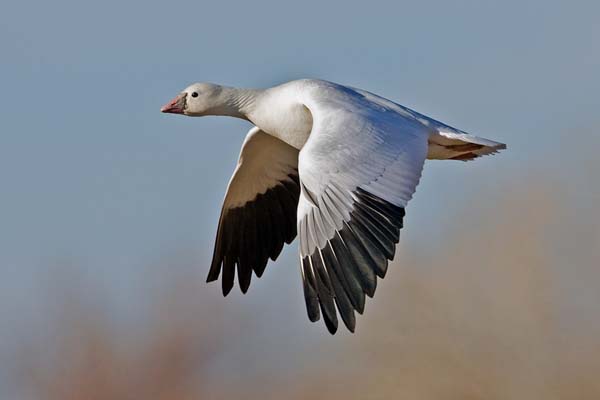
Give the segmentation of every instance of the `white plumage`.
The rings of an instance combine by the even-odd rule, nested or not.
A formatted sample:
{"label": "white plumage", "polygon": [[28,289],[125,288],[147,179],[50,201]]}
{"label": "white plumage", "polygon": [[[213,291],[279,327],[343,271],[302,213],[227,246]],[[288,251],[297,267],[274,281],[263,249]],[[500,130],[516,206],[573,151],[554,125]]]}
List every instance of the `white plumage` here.
{"label": "white plumage", "polygon": [[191,85],[161,111],[193,116],[226,115],[246,119],[254,124],[243,145],[238,164],[228,187],[219,224],[214,257],[207,280],[216,280],[222,270],[223,293],[227,294],[232,289],[236,267],[242,292],[248,289],[253,271],[261,277],[269,258],[276,259],[284,243],[290,243],[298,233],[303,285],[309,318],[315,322],[322,314],[330,332],[335,333],[338,325],[336,307],[346,326],[353,332],[355,325],[354,311],[362,313],[366,296],[373,296],[378,278],[385,275],[389,259],[393,258],[406,205],[411,198],[419,181],[425,159],[445,159],[470,160],[505,148],[504,144],[472,136],[369,92],[320,80],[300,80],[263,90],[237,89],[203,83]]}

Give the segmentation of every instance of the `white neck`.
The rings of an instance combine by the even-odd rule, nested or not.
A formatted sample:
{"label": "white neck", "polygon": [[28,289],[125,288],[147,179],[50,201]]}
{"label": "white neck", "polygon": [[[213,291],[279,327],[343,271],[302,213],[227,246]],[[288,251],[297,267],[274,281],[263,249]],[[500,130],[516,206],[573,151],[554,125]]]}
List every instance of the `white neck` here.
{"label": "white neck", "polygon": [[211,115],[231,116],[232,117],[244,119],[250,121],[250,116],[255,109],[258,101],[264,91],[261,89],[246,89],[227,87],[223,87],[219,95],[218,106],[210,110]]}
{"label": "white neck", "polygon": [[265,132],[281,140],[298,149],[302,148],[308,137],[312,128],[312,117],[309,111],[297,98],[297,90],[293,87],[280,87],[266,89],[242,89],[227,87],[222,87],[217,103],[218,105],[210,110],[210,115],[224,115],[244,119],[251,122]]}

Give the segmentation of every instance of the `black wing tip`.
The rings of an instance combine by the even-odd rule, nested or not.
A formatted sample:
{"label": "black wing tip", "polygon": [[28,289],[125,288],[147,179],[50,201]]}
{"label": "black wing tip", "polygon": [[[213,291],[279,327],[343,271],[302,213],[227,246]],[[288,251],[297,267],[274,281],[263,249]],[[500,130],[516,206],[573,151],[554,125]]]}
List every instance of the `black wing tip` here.
{"label": "black wing tip", "polygon": [[[230,287],[223,284],[222,287],[222,293],[225,298],[231,291],[232,287],[233,286]],[[209,283],[214,282],[218,280],[218,276],[214,277],[213,277],[209,275],[206,280],[206,283]]]}
{"label": "black wing tip", "polygon": [[244,295],[247,292],[251,282],[252,274],[252,270],[249,266],[245,266],[242,268],[238,263],[238,283],[241,291]]}
{"label": "black wing tip", "polygon": [[[310,305],[323,315],[324,322],[329,333],[333,335],[338,331],[338,312],[349,333],[355,333],[356,323],[354,311],[361,315],[365,308],[365,295],[372,299],[377,289],[377,278],[384,278],[388,270],[389,263],[394,257],[405,214],[405,208],[391,203],[361,188],[357,188],[353,196],[357,205],[350,213],[350,218],[323,249],[316,249],[313,253],[302,260],[305,271],[305,296],[309,297],[314,296]],[[314,322],[320,319],[311,317],[315,310],[308,309],[310,321]],[[331,310],[331,300],[335,300],[335,307]],[[306,272],[307,267],[315,269],[314,273],[310,271]],[[357,296],[356,289],[362,294]],[[307,263],[311,260],[312,265]]]}
{"label": "black wing tip", "polygon": [[[250,286],[252,275],[252,271],[250,271],[250,275],[246,274],[242,275],[238,269],[238,284],[243,295],[248,292]],[[223,296],[227,296],[231,291],[235,285],[235,280],[231,280],[231,278],[226,278],[224,277],[222,281],[222,290]],[[220,268],[217,270],[211,270],[208,275],[206,279],[206,283],[214,282],[218,280],[220,275]],[[261,277],[264,271],[264,267],[259,271],[253,270],[255,275],[259,278]]]}
{"label": "black wing tip", "polygon": [[[226,284],[222,284],[222,293],[224,297],[226,297],[230,294],[232,290],[235,285],[233,284],[230,285]],[[245,285],[240,285],[240,290],[242,294],[246,294],[248,292],[250,284],[243,284]],[[218,280],[218,278],[213,278],[209,277],[208,279],[207,277],[206,283],[209,283],[214,282]]]}
{"label": "black wing tip", "polygon": [[[335,336],[338,331],[338,326],[327,319],[324,318],[324,320],[327,330],[330,335]],[[345,324],[344,324],[346,327],[348,332],[352,334],[356,333],[355,332],[355,325],[351,325],[349,326]],[[310,321],[314,323],[319,321],[321,317],[318,317],[314,320],[309,318]]]}
{"label": "black wing tip", "polygon": [[222,293],[225,298],[231,291],[232,289],[232,285],[231,287],[227,287],[223,286],[222,289]]}
{"label": "black wing tip", "polygon": [[349,332],[354,333],[356,322],[355,317],[352,310],[351,315],[347,315],[343,313],[341,313],[342,317],[342,320],[345,326]]}
{"label": "black wing tip", "polygon": [[370,297],[368,298],[373,298],[376,290],[376,280],[375,283],[372,287],[370,287],[368,291],[366,289],[365,292],[366,296]]}
{"label": "black wing tip", "polygon": [[357,307],[355,307],[356,312],[360,315],[362,315],[364,313],[365,307],[365,303],[364,301]]}
{"label": "black wing tip", "polygon": [[211,282],[217,280],[219,277],[223,260],[217,258],[217,254],[215,253],[209,269],[206,282]]}
{"label": "black wing tip", "polygon": [[351,325],[345,325],[348,331],[353,334],[355,333],[355,324]]}
{"label": "black wing tip", "polygon": [[336,334],[338,328],[337,323],[334,324],[333,322],[326,318],[324,318],[324,319],[327,329],[331,335],[335,335],[335,332]]}
{"label": "black wing tip", "polygon": [[[324,316],[324,322],[328,332],[332,335],[335,335],[338,331],[339,326],[337,320],[331,320]],[[320,321],[320,313],[313,314],[307,312],[309,321],[313,323]],[[344,321],[344,325],[349,332],[353,334],[355,333],[356,324],[353,322],[351,323]]]}
{"label": "black wing tip", "polygon": [[240,286],[241,293],[245,295],[248,291],[249,287],[249,284],[242,286]]}
{"label": "black wing tip", "polygon": [[291,173],[288,180],[282,181],[243,205],[223,211],[220,219],[212,264],[206,282],[212,282],[218,280],[222,270],[223,289],[223,295],[227,297],[233,286],[233,270],[237,269],[238,281],[242,294],[247,293],[252,276],[252,270],[259,279],[263,274],[270,259],[275,261],[281,253],[285,244],[290,244],[297,236],[295,218],[300,190],[298,186],[299,179],[297,173]]}

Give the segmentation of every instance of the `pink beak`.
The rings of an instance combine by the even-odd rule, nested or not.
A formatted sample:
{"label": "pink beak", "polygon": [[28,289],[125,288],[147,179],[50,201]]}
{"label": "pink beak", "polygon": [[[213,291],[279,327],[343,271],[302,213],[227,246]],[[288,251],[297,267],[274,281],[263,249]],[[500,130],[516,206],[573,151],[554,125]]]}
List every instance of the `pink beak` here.
{"label": "pink beak", "polygon": [[184,114],[185,106],[185,101],[187,94],[185,93],[181,93],[171,101],[163,106],[160,111],[164,113]]}

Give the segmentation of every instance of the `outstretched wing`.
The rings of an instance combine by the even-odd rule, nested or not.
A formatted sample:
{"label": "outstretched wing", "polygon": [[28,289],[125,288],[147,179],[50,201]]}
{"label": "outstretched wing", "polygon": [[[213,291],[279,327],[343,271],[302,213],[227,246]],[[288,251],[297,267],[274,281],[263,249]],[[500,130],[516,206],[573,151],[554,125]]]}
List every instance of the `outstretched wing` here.
{"label": "outstretched wing", "polygon": [[391,102],[366,92],[359,92],[336,84],[320,83],[318,90],[306,94],[305,104],[312,114],[313,126],[309,139],[299,154],[299,171],[301,191],[298,209],[298,225],[303,286],[309,319],[316,322],[322,313],[328,330],[335,334],[338,324],[336,307],[348,329],[354,332],[355,322],[354,310],[362,314],[366,295],[372,297],[376,289],[377,277],[383,278],[387,269],[388,261],[393,259],[403,221],[405,205],[412,196],[419,181],[428,146],[429,129],[409,114],[400,112]]}
{"label": "outstretched wing", "polygon": [[281,252],[284,243],[290,243],[296,236],[296,214],[300,191],[298,179],[298,150],[255,127],[249,131],[242,147],[238,163],[228,187],[222,208],[211,267],[207,278],[208,282],[218,279],[221,270],[223,270],[222,285],[223,294],[227,295],[233,286],[236,264],[240,289],[245,293],[249,287],[253,270],[259,278],[264,271],[269,258],[275,260]]}

